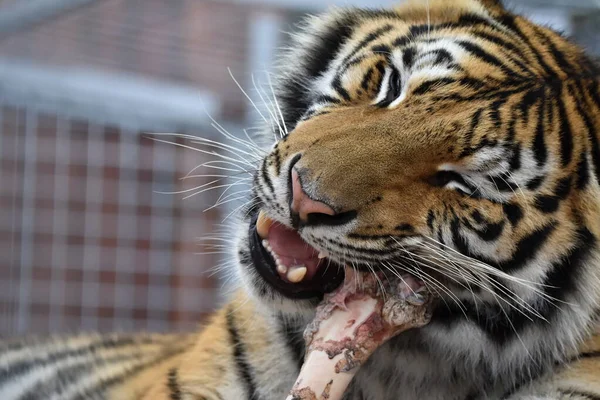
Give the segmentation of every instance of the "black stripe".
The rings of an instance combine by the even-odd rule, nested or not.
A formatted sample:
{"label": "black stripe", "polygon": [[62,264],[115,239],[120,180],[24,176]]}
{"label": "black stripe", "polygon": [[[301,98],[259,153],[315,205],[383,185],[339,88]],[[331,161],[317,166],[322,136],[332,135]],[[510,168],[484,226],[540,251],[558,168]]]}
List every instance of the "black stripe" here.
{"label": "black stripe", "polygon": [[[337,19],[318,36],[312,34],[314,44],[306,50],[311,56],[293,62],[299,62],[298,75],[295,79],[285,79],[277,91],[277,96],[280,101],[286,127],[291,131],[309,107],[311,100],[307,88],[309,81],[321,75],[329,67],[330,63],[337,55],[344,43],[350,38],[359,17],[356,12],[347,12]],[[288,53],[288,57],[296,53]]]}
{"label": "black stripe", "polygon": [[491,21],[477,14],[469,13],[461,15],[457,23],[455,24],[451,24],[451,26],[464,27],[475,27],[481,25],[491,30],[502,33],[503,34],[507,34],[501,30]]}
{"label": "black stripe", "polygon": [[533,45],[529,39],[528,36],[523,33],[517,25],[515,19],[517,17],[507,14],[505,14],[499,18],[499,22],[506,27],[518,35],[521,40],[527,45],[529,49],[535,57],[540,66],[542,67],[548,76],[556,76],[556,74],[549,66],[545,61],[543,57],[539,51]]}
{"label": "black stripe", "polygon": [[332,97],[328,95],[319,95],[314,101],[314,103],[324,103],[339,104],[340,102],[340,100],[336,98]]}
{"label": "black stripe", "polygon": [[435,215],[433,211],[434,210],[429,210],[427,218],[427,225],[429,228],[431,233],[433,234],[434,228],[433,224],[435,220]]}
{"label": "black stripe", "polygon": [[475,222],[480,224],[485,223],[486,223],[486,221],[483,216],[479,211],[480,210],[474,210],[471,214],[472,217]]}
{"label": "black stripe", "polygon": [[559,68],[571,76],[574,76],[576,73],[575,69],[566,59],[564,55],[556,46],[553,42],[551,38],[546,34],[544,30],[534,25],[534,29],[536,32],[536,36],[543,41],[545,45],[549,48],[551,54]]}
{"label": "black stripe", "polygon": [[543,195],[534,198],[534,205],[536,208],[544,213],[551,213],[555,212],[558,208],[560,203],[560,199],[555,196]]}
{"label": "black stripe", "polygon": [[371,43],[376,40],[383,35],[393,29],[392,25],[387,24],[373,31],[366,35],[342,61],[341,65],[342,65],[345,70],[346,64],[359,52]]}
{"label": "black stripe", "polygon": [[[126,337],[114,337],[102,338],[87,345],[80,347],[59,350],[41,357],[31,356],[25,359],[18,360],[10,364],[7,369],[0,370],[0,387],[7,381],[16,379],[20,375],[24,374],[35,368],[51,366],[59,362],[68,358],[88,355],[92,356],[102,349],[115,349],[138,344],[154,343],[157,339],[149,338],[137,339],[125,336]],[[49,342],[47,346],[53,346]]]}
{"label": "black stripe", "polygon": [[471,230],[475,232],[481,240],[488,242],[496,240],[502,234],[504,227],[504,221],[502,221],[498,223],[485,223],[482,229],[477,229],[471,226]]}
{"label": "black stripe", "polygon": [[259,398],[257,391],[257,387],[253,376],[251,367],[249,364],[247,359],[245,346],[240,337],[234,316],[235,310],[232,306],[227,311],[227,326],[229,337],[233,350],[233,355],[236,366],[236,369],[245,386],[248,400],[258,400]]}
{"label": "black stripe", "polygon": [[578,358],[599,358],[600,356],[600,350],[596,351],[588,352],[579,353]]}
{"label": "black stripe", "polygon": [[545,179],[545,176],[541,175],[533,178],[529,181],[526,184],[527,189],[532,191],[536,190],[541,186]]}
{"label": "black stripe", "polygon": [[409,47],[404,50],[402,59],[403,61],[403,68],[406,69],[410,69],[412,68],[417,51],[416,47],[412,46],[410,47]]}
{"label": "black stripe", "polygon": [[[353,239],[367,241],[384,241],[386,247],[391,246],[398,243],[398,240],[404,238],[417,236],[413,234],[405,234],[397,235],[383,234],[377,235],[375,234],[371,235],[363,234],[351,233],[347,236]],[[389,248],[387,252],[390,252]]]}
{"label": "black stripe", "polygon": [[[508,146],[511,150],[510,162],[509,163],[509,168],[511,172],[515,172],[521,168],[521,146],[517,141],[513,144]],[[509,141],[513,143],[515,130],[515,118],[512,118],[509,127]]]}
{"label": "black stripe", "polygon": [[382,44],[377,44],[379,45],[374,45],[371,49],[372,52],[378,54],[384,55],[388,60],[391,52],[391,48],[389,46]]}
{"label": "black stripe", "polygon": [[505,214],[507,218],[513,226],[513,227],[517,225],[522,218],[523,216],[523,212],[518,204],[508,203],[506,203],[502,205],[504,213]]}
{"label": "black stripe", "polygon": [[[529,325],[539,323],[537,319],[529,319],[531,311],[525,308],[519,311],[496,305],[476,306],[465,300],[462,304],[462,308],[451,302],[439,305],[433,312],[432,323],[440,324],[449,328],[461,322],[468,322],[477,326],[492,340],[500,346],[505,344],[510,340],[515,340],[518,334]],[[546,298],[554,298],[557,302],[564,301],[570,293],[576,290],[576,282],[581,277],[578,273],[582,268],[591,248],[595,245],[596,239],[587,229],[583,228],[577,234],[578,240],[576,246],[566,254],[558,261],[552,264],[552,269],[542,283]],[[556,303],[546,301],[531,305],[543,317],[549,321],[563,309]]]}
{"label": "black stripe", "polygon": [[509,175],[505,173],[495,176],[487,176],[488,180],[494,184],[498,191],[503,192],[513,192],[519,188],[518,184],[514,183]]}
{"label": "black stripe", "polygon": [[584,190],[588,183],[590,178],[588,161],[587,159],[587,155],[584,151],[580,155],[580,161],[577,168],[577,181],[576,185],[578,190]]}
{"label": "black stripe", "polygon": [[[110,364],[119,365],[125,362],[135,361],[139,354],[126,354],[124,355],[119,355],[98,360],[92,358],[81,360],[80,362],[59,368],[53,370],[53,374],[45,379],[41,380],[17,398],[20,400],[39,400],[51,394],[60,394],[67,388],[72,387],[76,387],[81,380],[87,377],[93,376],[99,366],[110,365]],[[99,395],[100,391],[93,394]]]}
{"label": "black stripe", "polygon": [[526,91],[518,106],[521,113],[522,118],[526,122],[529,117],[529,113],[531,109],[539,100],[544,98],[544,88],[534,87]]}
{"label": "black stripe", "polygon": [[590,400],[600,400],[600,394],[596,394],[588,392],[572,389],[558,389],[558,392],[564,395],[575,396]]}
{"label": "black stripe", "polygon": [[[582,105],[577,97],[575,97],[575,101],[576,107],[578,113],[582,118],[587,131],[591,147],[592,163],[593,161],[594,173],[597,180],[600,181],[600,144],[598,138],[596,125],[593,121],[589,114],[586,110],[587,108]],[[584,161],[587,163],[587,160]]]}
{"label": "black stripe", "polygon": [[[161,363],[170,358],[188,350],[191,343],[189,339],[183,336],[180,338],[173,338],[168,342],[164,342],[164,349],[154,357],[147,361],[141,362],[125,371],[121,374],[108,378],[100,379],[92,385],[86,387],[71,381],[68,385],[79,387],[79,392],[69,400],[88,400],[92,398],[104,398],[108,389],[125,381],[131,377],[146,369],[150,368]],[[130,356],[137,359],[140,353],[114,357],[114,362],[119,365],[118,358]],[[100,364],[104,362],[111,364],[111,358],[98,358],[94,361]],[[155,341],[149,343],[157,343]]]}
{"label": "black stripe", "polygon": [[444,23],[440,24],[424,24],[411,26],[407,35],[396,38],[393,42],[394,46],[399,47],[414,41],[418,37],[439,30],[466,27],[474,27],[479,25],[483,25],[491,30],[503,34],[507,33],[501,30],[490,21],[474,14],[463,14],[457,22]]}
{"label": "black stripe", "polygon": [[597,108],[600,108],[600,98],[599,87],[599,83],[594,79],[587,87],[587,91],[590,96],[591,96],[592,100]]}
{"label": "black stripe", "polygon": [[350,101],[351,97],[347,90],[343,87],[341,80],[341,74],[337,74],[334,78],[332,84],[332,88],[346,101]]}
{"label": "black stripe", "polygon": [[367,59],[367,57],[361,55],[354,58],[349,61],[348,62],[339,72],[340,75],[342,75],[351,67],[359,64],[366,59]]}
{"label": "black stripe", "polygon": [[472,142],[474,135],[476,129],[479,124],[483,109],[478,109],[471,118],[471,121],[469,129],[464,136],[464,146],[463,150],[460,155],[460,157],[464,157],[473,153],[472,147],[473,148]]}
{"label": "black stripe", "polygon": [[554,192],[555,196],[559,198],[561,200],[563,200],[567,198],[571,191],[572,185],[572,179],[569,175],[569,177],[563,178],[559,180],[554,190]]}
{"label": "black stripe", "polygon": [[572,249],[557,262],[553,264],[553,268],[547,275],[543,283],[547,295],[551,298],[557,299],[558,302],[566,299],[568,295],[577,289],[577,281],[581,278],[580,272],[584,267],[584,263],[591,249],[596,246],[596,238],[586,227],[579,229],[576,233],[576,242],[574,248]]}
{"label": "black stripe", "polygon": [[511,78],[526,79],[515,71],[509,68],[505,63],[501,61],[495,56],[489,53],[485,50],[479,46],[471,42],[463,41],[456,42],[465,50],[475,57],[481,60],[498,68],[506,75]]}
{"label": "black stripe", "polygon": [[107,389],[126,381],[131,377],[136,375],[142,371],[150,368],[163,362],[169,358],[177,355],[187,350],[187,346],[186,348],[179,348],[163,352],[149,362],[140,364],[132,368],[120,375],[105,379],[100,380],[98,385],[87,389],[73,398],[72,400],[88,400],[94,397],[95,394],[104,394]]}
{"label": "black stripe", "polygon": [[583,352],[576,355],[564,361],[558,362],[557,365],[564,365],[569,364],[576,363],[584,359],[587,359],[600,358],[600,350],[594,350],[596,351]]}
{"label": "black stripe", "polygon": [[548,224],[521,239],[516,245],[516,250],[509,261],[500,265],[499,268],[505,272],[510,273],[522,268],[525,264],[527,262],[534,258],[549,238],[556,228],[555,224]]}
{"label": "black stripe", "polygon": [[385,62],[381,61],[379,61],[375,66],[376,70],[377,68],[378,75],[375,87],[377,90],[381,90],[382,83],[385,75]]}
{"label": "black stripe", "polygon": [[441,78],[433,80],[429,80],[422,83],[415,89],[413,90],[412,95],[421,95],[426,93],[433,87],[437,88],[449,85],[456,82],[455,78],[445,77],[446,78]]}
{"label": "black stripe", "polygon": [[513,44],[508,42],[501,38],[492,34],[482,31],[474,31],[469,33],[475,37],[476,37],[492,43],[506,50],[515,54],[518,58],[510,57],[509,56],[509,60],[514,63],[530,76],[534,75],[529,66],[522,62],[521,60],[526,60],[527,58],[521,49],[517,46]]}
{"label": "black stripe", "polygon": [[281,159],[280,148],[276,147],[271,156],[273,160],[274,165],[276,173],[278,176],[281,172]]}
{"label": "black stripe", "polygon": [[310,57],[305,57],[304,62],[308,62],[305,67],[309,77],[316,77],[322,74],[328,68],[330,63],[336,56],[344,43],[349,39],[353,32],[356,21],[356,16],[349,12],[346,16],[335,21],[334,25],[326,27],[325,32],[317,36],[313,34],[311,35],[315,40],[316,46],[309,49]]}
{"label": "black stripe", "polygon": [[458,251],[467,256],[474,258],[505,272],[510,273],[518,270],[524,267],[527,262],[535,258],[538,252],[543,246],[556,228],[554,224],[549,224],[544,226],[521,239],[516,245],[516,249],[509,260],[498,263],[485,257],[474,254],[470,251],[468,244],[460,232],[460,221],[456,217],[451,223],[451,231],[453,242]]}
{"label": "black stripe", "polygon": [[543,91],[541,100],[539,105],[537,125],[536,126],[536,133],[533,141],[532,148],[536,162],[538,167],[542,167],[546,163],[547,157],[547,151],[545,141],[545,118],[546,95]]}
{"label": "black stripe", "polygon": [[556,96],[556,101],[558,110],[560,129],[559,133],[560,145],[560,151],[562,166],[565,167],[571,162],[573,153],[573,138],[571,128],[565,106],[562,96],[565,93],[561,93]]}
{"label": "black stripe", "polygon": [[182,400],[182,395],[180,385],[178,381],[178,372],[177,368],[173,368],[169,371],[166,385],[169,391],[169,396],[171,400]]}
{"label": "black stripe", "polygon": [[267,160],[268,162],[268,157],[266,157],[263,161],[261,171],[261,175],[263,179],[263,181],[268,187],[272,194],[273,193],[275,192],[274,187],[270,177],[268,173],[268,165]]}
{"label": "black stripe", "polygon": [[555,101],[551,100],[547,102],[546,113],[546,126],[550,127],[554,127],[554,122],[555,118],[559,118],[558,117],[554,115],[558,112],[556,112],[556,106]]}
{"label": "black stripe", "polygon": [[298,373],[304,363],[305,345],[302,332],[303,332],[303,328],[292,323],[291,320],[288,324],[288,318],[282,315],[278,316],[280,328],[280,332],[296,363]]}
{"label": "black stripe", "polygon": [[[338,242],[334,240],[330,239],[325,239],[325,241],[335,246],[343,248],[345,250],[352,250],[357,252],[357,254],[347,254],[352,256],[357,257],[370,255],[387,256],[391,255],[393,249],[389,248],[398,242],[392,239],[386,244],[386,248],[380,249],[371,249],[358,246],[354,246],[346,243]],[[385,235],[386,238],[390,238],[390,235]],[[380,236],[376,238],[381,239]],[[401,237],[400,235],[395,237]]]}
{"label": "black stripe", "polygon": [[482,88],[484,89],[468,95],[458,94],[446,94],[446,95],[434,98],[434,100],[453,100],[457,102],[463,102],[467,103],[477,100],[491,100],[510,96],[522,93],[532,88],[532,84],[526,82],[524,83],[514,84],[509,81],[498,83],[498,85],[493,87],[485,84],[481,81],[473,79],[461,78],[460,83],[473,89]]}
{"label": "black stripe", "polygon": [[434,64],[438,65],[445,64],[451,64],[455,61],[454,60],[451,54],[447,50],[443,49],[438,49],[431,52],[426,53],[427,56],[432,54],[436,56],[435,59]]}
{"label": "black stripe", "polygon": [[286,127],[291,132],[309,106],[310,102],[306,90],[307,80],[300,77],[297,79],[286,79],[277,92],[277,96],[281,104],[281,108]]}
{"label": "black stripe", "polygon": [[395,230],[400,231],[414,232],[415,231],[414,227],[410,224],[406,223],[403,223],[395,227]]}
{"label": "black stripe", "polygon": [[361,82],[361,86],[365,91],[369,89],[371,81],[372,75],[373,77],[374,69],[370,67],[363,77],[362,81]]}
{"label": "black stripe", "polygon": [[508,99],[509,98],[501,98],[501,99],[494,101],[489,107],[489,117],[491,121],[494,125],[496,129],[500,129],[502,125],[502,121],[501,117],[500,108],[505,104]]}

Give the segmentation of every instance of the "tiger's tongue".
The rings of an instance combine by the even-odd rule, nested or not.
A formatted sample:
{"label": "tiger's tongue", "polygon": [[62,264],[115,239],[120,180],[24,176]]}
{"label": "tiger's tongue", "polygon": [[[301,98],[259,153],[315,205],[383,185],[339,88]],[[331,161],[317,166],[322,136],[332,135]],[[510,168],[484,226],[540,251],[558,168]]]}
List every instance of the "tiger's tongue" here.
{"label": "tiger's tongue", "polygon": [[309,280],[313,278],[317,271],[321,261],[318,257],[319,252],[303,240],[299,234],[295,231],[275,222],[270,226],[267,239],[269,244],[271,253],[276,257],[277,263],[285,267],[286,271],[278,267],[278,271],[283,280],[290,281],[288,273],[293,270],[297,270],[302,267],[306,267],[306,274],[302,280]]}

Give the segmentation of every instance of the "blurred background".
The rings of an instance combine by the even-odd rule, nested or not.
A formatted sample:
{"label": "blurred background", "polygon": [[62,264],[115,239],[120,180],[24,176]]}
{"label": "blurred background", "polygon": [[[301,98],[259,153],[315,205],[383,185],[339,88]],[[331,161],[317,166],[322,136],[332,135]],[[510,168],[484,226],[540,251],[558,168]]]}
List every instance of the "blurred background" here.
{"label": "blurred background", "polygon": [[[0,337],[27,332],[120,331],[143,330],[160,331],[193,329],[216,307],[224,292],[219,273],[211,273],[224,256],[197,244],[200,237],[213,236],[238,205],[243,195],[235,186],[202,192],[206,188],[244,181],[243,160],[237,155],[218,149],[232,159],[231,164],[213,162],[220,159],[192,149],[214,150],[181,136],[151,136],[152,132],[174,132],[221,141],[225,139],[208,116],[214,117],[227,131],[244,136],[243,129],[256,124],[257,115],[228,72],[228,67],[242,87],[255,94],[252,80],[264,83],[278,48],[286,45],[287,35],[304,13],[316,13],[331,5],[390,6],[400,1],[385,0],[0,0]],[[600,0],[515,0],[506,2],[514,9],[570,35],[594,53],[600,55]],[[220,174],[238,174],[240,178],[225,182]]]}

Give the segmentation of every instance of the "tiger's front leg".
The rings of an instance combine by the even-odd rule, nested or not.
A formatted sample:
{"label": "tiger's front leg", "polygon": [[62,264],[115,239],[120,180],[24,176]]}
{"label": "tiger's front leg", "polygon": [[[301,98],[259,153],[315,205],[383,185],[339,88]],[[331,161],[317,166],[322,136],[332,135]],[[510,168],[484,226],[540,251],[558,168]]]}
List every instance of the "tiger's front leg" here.
{"label": "tiger's front leg", "polygon": [[283,399],[291,388],[299,371],[298,361],[283,334],[276,318],[261,313],[247,295],[240,292],[233,300],[219,311],[199,334],[195,343],[181,358],[177,363],[164,370],[163,374],[141,398],[145,400],[233,400],[250,398],[255,395],[262,399]]}

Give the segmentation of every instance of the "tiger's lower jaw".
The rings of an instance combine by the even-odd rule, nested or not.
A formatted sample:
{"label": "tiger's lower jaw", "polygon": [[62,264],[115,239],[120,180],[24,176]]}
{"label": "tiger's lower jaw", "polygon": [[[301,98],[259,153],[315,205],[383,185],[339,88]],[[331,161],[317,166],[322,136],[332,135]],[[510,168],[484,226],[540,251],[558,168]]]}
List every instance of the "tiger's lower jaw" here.
{"label": "tiger's lower jaw", "polygon": [[[291,300],[321,299],[323,295],[336,289],[344,280],[343,268],[321,255],[307,243],[294,231],[279,224],[275,229],[270,229],[277,231],[269,237],[264,227],[264,214],[260,213],[251,219],[248,231],[248,249],[254,269],[263,280],[275,291],[280,295]],[[277,236],[271,241],[274,248],[278,245],[279,253],[274,251],[269,243],[273,236]]]}

